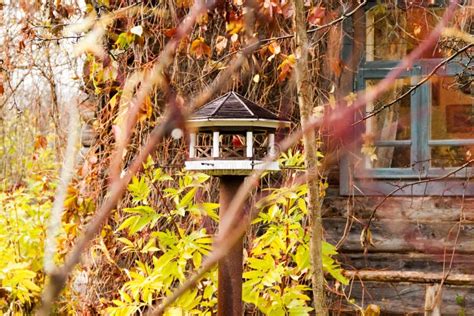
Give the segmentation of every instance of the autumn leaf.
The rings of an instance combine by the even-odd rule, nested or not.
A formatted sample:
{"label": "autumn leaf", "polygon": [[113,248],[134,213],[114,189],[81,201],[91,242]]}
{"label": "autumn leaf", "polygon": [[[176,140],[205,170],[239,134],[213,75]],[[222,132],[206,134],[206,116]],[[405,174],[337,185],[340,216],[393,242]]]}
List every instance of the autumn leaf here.
{"label": "autumn leaf", "polygon": [[366,309],[364,313],[364,315],[369,316],[379,316],[381,312],[381,310],[379,306],[373,304],[369,304]]}
{"label": "autumn leaf", "polygon": [[195,0],[177,0],[177,2],[176,3],[178,8],[189,8],[193,5],[194,1]]}
{"label": "autumn leaf", "polygon": [[206,12],[202,14],[197,17],[196,22],[200,25],[205,25],[207,24],[209,20],[209,16],[208,16],[207,12]]}
{"label": "autumn leaf", "polygon": [[169,38],[173,37],[176,33],[176,28],[167,28],[169,29],[165,29],[162,31],[165,36]]}
{"label": "autumn leaf", "polygon": [[333,93],[330,93],[329,96],[329,104],[331,109],[334,110],[336,107],[336,101],[335,97]]}
{"label": "autumn leaf", "polygon": [[271,54],[267,59],[269,62],[273,60],[274,59],[276,55],[280,54],[281,50],[281,49],[280,45],[276,42],[272,42],[269,46],[268,44],[268,50]]}
{"label": "autumn leaf", "polygon": [[322,23],[323,19],[326,14],[326,10],[325,8],[320,6],[315,6],[317,7],[312,8],[309,13],[308,16],[308,21],[311,25],[315,25],[315,26],[323,24]]}
{"label": "autumn leaf", "polygon": [[287,19],[291,18],[294,14],[294,8],[292,4],[293,3],[286,3],[286,4],[282,6],[282,13],[283,17]]}
{"label": "autumn leaf", "polygon": [[356,101],[358,96],[357,95],[356,93],[352,92],[351,92],[346,96],[345,95],[344,99],[347,103],[347,106],[351,106],[354,102],[355,101]]}
{"label": "autumn leaf", "polygon": [[258,83],[260,80],[260,76],[261,75],[257,74],[253,77],[253,82],[256,83]]}
{"label": "autumn leaf", "polygon": [[150,96],[146,96],[143,103],[142,102],[138,116],[138,121],[141,122],[145,121],[145,120],[150,118],[152,114],[153,109],[152,102]]}
{"label": "autumn leaf", "polygon": [[243,29],[244,23],[242,17],[234,17],[227,23],[226,24],[226,30],[230,36],[231,35],[237,34]]}
{"label": "autumn leaf", "polygon": [[227,38],[223,36],[217,36],[216,41],[215,47],[218,55],[220,55],[226,47],[228,42]]}
{"label": "autumn leaf", "polygon": [[178,45],[177,52],[182,54],[186,54],[189,44],[190,41],[188,37],[186,36],[183,38],[182,38]]}
{"label": "autumn leaf", "polygon": [[343,68],[343,61],[339,58],[331,58],[329,62],[330,68],[331,71],[336,78],[338,78],[341,76]]}
{"label": "autumn leaf", "polygon": [[276,42],[272,42],[268,47],[269,51],[274,55],[278,55],[281,51],[281,49],[280,45]]}
{"label": "autumn leaf", "polygon": [[193,41],[191,45],[191,52],[195,57],[199,59],[206,55],[209,57],[211,56],[211,48],[205,43],[203,38],[199,36],[199,38]]}
{"label": "autumn leaf", "polygon": [[296,62],[296,58],[294,54],[289,54],[278,67],[279,71],[280,69],[280,75],[279,73],[278,79],[280,82],[284,81],[291,73],[294,67]]}
{"label": "autumn leaf", "polygon": [[47,144],[47,140],[45,136],[41,135],[37,135],[35,139],[34,146],[34,148],[35,150],[42,149],[46,148]]}

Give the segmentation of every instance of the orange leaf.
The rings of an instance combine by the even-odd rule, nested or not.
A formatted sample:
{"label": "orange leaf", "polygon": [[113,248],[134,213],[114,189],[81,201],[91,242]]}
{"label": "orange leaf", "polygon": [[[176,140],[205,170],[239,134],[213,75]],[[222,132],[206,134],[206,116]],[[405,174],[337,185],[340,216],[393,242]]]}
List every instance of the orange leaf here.
{"label": "orange leaf", "polygon": [[199,38],[193,41],[191,45],[191,52],[199,59],[205,55],[207,55],[209,58],[211,54],[211,48],[205,43],[203,38],[201,37],[199,37]]}
{"label": "orange leaf", "polygon": [[285,80],[291,73],[293,69],[296,62],[296,58],[294,54],[290,54],[292,55],[287,56],[283,61],[278,67],[279,71],[280,69],[280,75],[279,73],[278,79],[280,82]]}
{"label": "orange leaf", "polygon": [[194,1],[195,0],[177,0],[177,2],[176,3],[178,8],[189,8],[193,5]]}
{"label": "orange leaf", "polygon": [[333,74],[338,78],[339,78],[342,72],[343,68],[343,63],[341,59],[331,59],[329,63],[330,63],[330,68]]}
{"label": "orange leaf", "polygon": [[146,96],[143,103],[142,102],[138,116],[138,121],[141,122],[145,121],[145,120],[150,118],[152,114],[153,109],[152,102],[150,96]]}
{"label": "orange leaf", "polygon": [[167,37],[171,38],[172,37],[176,34],[176,28],[168,28],[170,29],[165,29],[163,30],[163,34]]}
{"label": "orange leaf", "polygon": [[278,55],[281,51],[281,49],[280,45],[276,42],[272,42],[268,47],[269,51],[274,55]]}
{"label": "orange leaf", "polygon": [[34,149],[37,150],[41,148],[42,149],[46,148],[47,144],[47,140],[45,136],[39,135],[37,135],[34,144]]}
{"label": "orange leaf", "polygon": [[209,17],[207,13],[208,12],[204,13],[198,16],[196,22],[200,25],[206,25],[208,23]]}

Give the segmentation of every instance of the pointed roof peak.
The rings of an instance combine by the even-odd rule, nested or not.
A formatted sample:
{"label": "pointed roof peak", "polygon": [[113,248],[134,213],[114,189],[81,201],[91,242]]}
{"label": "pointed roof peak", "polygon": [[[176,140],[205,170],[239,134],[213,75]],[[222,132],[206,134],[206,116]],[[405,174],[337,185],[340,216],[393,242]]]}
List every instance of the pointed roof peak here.
{"label": "pointed roof peak", "polygon": [[234,91],[229,91],[229,92],[209,102],[193,113],[192,119],[262,119],[280,121],[284,121],[279,118],[273,113],[251,101]]}

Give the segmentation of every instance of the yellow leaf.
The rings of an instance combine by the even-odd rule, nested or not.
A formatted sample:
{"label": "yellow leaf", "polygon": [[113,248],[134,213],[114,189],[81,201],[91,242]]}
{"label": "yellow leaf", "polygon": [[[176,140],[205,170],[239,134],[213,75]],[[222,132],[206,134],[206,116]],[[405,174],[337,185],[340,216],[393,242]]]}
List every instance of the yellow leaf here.
{"label": "yellow leaf", "polygon": [[344,96],[344,100],[347,102],[347,106],[352,106],[352,105],[357,98],[357,94],[353,92],[349,93],[345,98]]}
{"label": "yellow leaf", "polygon": [[109,103],[112,109],[114,109],[117,103],[117,95],[119,94],[115,94],[110,100]]}
{"label": "yellow leaf", "polygon": [[244,25],[244,23],[242,19],[240,17],[239,19],[235,19],[226,24],[226,31],[227,31],[229,35],[233,35],[239,33],[242,29]]}
{"label": "yellow leaf", "polygon": [[329,94],[329,104],[332,110],[334,110],[336,107],[336,100],[334,94],[330,93],[332,94]]}
{"label": "yellow leaf", "polygon": [[278,79],[280,82],[285,80],[291,72],[293,69],[296,62],[296,58],[294,54],[289,54],[278,67],[279,71],[280,69],[280,75],[279,73]]}
{"label": "yellow leaf", "polygon": [[365,316],[379,316],[381,311],[379,306],[373,304],[369,304],[371,305],[368,305],[364,313]]}

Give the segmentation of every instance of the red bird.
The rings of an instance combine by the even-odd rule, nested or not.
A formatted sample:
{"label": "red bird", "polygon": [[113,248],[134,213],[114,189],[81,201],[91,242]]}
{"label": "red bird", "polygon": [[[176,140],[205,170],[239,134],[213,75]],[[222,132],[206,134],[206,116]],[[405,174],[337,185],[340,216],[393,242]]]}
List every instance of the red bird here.
{"label": "red bird", "polygon": [[232,144],[234,148],[244,147],[244,141],[240,135],[233,135],[232,138]]}

